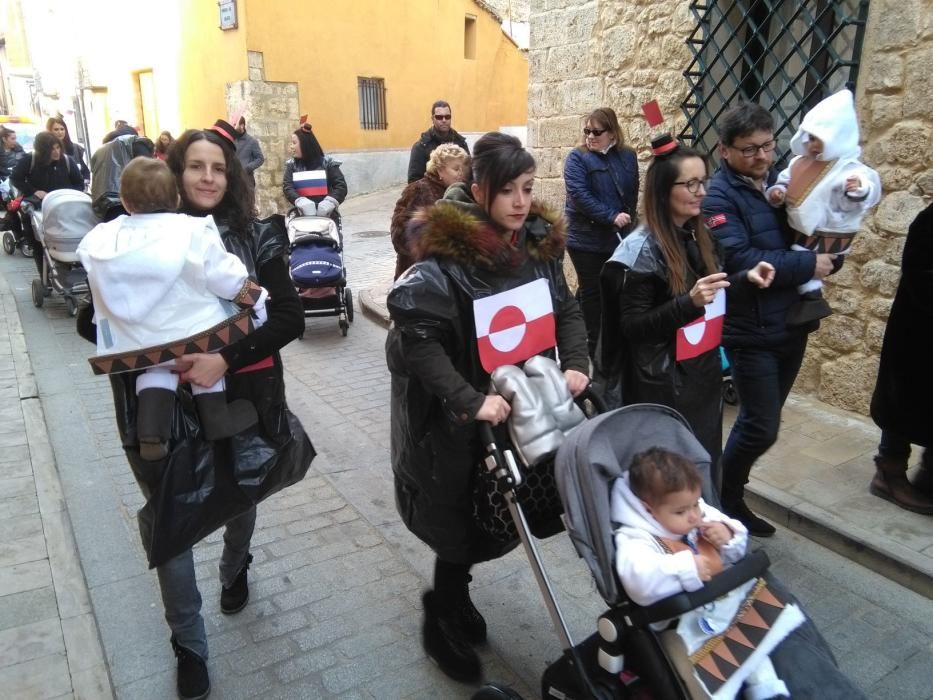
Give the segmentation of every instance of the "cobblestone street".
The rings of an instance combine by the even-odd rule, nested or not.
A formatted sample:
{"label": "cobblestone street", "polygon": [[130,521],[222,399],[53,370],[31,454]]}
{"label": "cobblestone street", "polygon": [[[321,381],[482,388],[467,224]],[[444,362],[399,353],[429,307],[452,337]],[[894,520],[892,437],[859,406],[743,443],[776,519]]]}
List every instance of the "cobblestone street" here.
{"label": "cobblestone street", "polygon": [[[319,451],[305,480],[261,504],[253,546],[249,605],[237,616],[220,614],[217,564],[223,544],[217,532],[194,549],[211,650],[210,665],[214,698],[469,698],[474,689],[449,680],[425,657],[420,644],[421,594],[430,580],[433,555],[401,525],[395,509],[388,455],[389,378],[384,358],[385,329],[357,310],[348,337],[341,337],[335,318],[309,319],[305,336],[283,350],[289,403]],[[41,310],[33,307],[28,294],[34,265],[18,255],[0,259],[0,274],[5,277],[18,307],[65,503],[115,697],[136,700],[174,697],[175,669],[154,572],[148,572],[134,517],[143,500],[124,458],[115,427],[109,383],[91,375],[86,359],[93,347],[77,336],[62,299],[51,296]],[[785,529],[766,544],[776,574],[800,597],[849,673],[872,699],[924,700],[933,696],[933,602]],[[489,623],[489,643],[481,651],[487,678],[510,683],[527,698],[538,697],[541,671],[562,652],[524,554],[519,550],[500,560],[474,568],[474,601]],[[22,657],[6,655],[24,621],[55,618],[43,580],[12,591],[0,573],[0,683],[6,697],[95,697],[77,689],[59,693],[42,669],[67,653],[54,644],[28,661],[32,673],[24,673]],[[353,293],[386,285],[395,262],[387,226],[399,189],[349,199],[343,206],[348,276]],[[542,554],[572,632],[580,638],[591,633],[604,605],[565,535],[543,542]],[[0,491],[0,527],[32,510],[6,508],[9,491]],[[11,433],[0,431],[0,452],[15,448]],[[0,566],[10,553],[0,548]],[[0,489],[10,477],[0,472]],[[31,528],[17,537],[35,537]]]}

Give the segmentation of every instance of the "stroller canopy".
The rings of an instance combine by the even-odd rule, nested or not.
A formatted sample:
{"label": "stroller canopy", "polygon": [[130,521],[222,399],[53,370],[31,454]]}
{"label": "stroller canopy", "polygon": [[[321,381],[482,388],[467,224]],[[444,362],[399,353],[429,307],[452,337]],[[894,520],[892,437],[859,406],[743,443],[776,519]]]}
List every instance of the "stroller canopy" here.
{"label": "stroller canopy", "polygon": [[57,248],[62,246],[71,253],[87,233],[100,222],[93,211],[91,198],[83,192],[69,189],[51,191],[42,201],[42,228],[37,233],[44,245]]}
{"label": "stroller canopy", "polygon": [[628,469],[635,454],[653,447],[660,447],[681,454],[696,464],[703,480],[702,498],[715,504],[710,475],[710,459],[681,415],[669,407],[652,404],[634,404],[605,414],[585,422],[568,435],[558,452],[555,462],[555,477],[565,510],[565,525],[575,547],[586,562],[594,576],[598,590],[608,605],[615,605],[627,599],[617,582],[614,566],[614,527],[610,514],[610,497],[612,482]]}

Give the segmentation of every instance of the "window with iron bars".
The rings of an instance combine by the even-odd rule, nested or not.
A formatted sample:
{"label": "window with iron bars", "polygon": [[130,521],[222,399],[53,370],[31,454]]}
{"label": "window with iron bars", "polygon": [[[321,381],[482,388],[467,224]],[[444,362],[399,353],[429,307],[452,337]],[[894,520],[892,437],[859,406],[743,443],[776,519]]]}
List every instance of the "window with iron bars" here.
{"label": "window with iron bars", "polygon": [[388,128],[386,105],[386,91],[383,78],[370,78],[358,77],[358,90],[360,127],[365,130],[384,130]]}
{"label": "window with iron bars", "polygon": [[718,142],[716,123],[724,111],[742,99],[754,101],[769,109],[775,120],[775,136],[778,142],[778,163],[786,162],[789,152],[789,142],[805,113],[822,99],[844,87],[854,88],[857,79],[869,2],[865,0],[794,0],[738,0],[727,2],[706,0],[689,4],[698,25],[686,42],[694,58],[684,73],[691,89],[681,108],[689,121],[679,137],[699,149],[712,152]]}

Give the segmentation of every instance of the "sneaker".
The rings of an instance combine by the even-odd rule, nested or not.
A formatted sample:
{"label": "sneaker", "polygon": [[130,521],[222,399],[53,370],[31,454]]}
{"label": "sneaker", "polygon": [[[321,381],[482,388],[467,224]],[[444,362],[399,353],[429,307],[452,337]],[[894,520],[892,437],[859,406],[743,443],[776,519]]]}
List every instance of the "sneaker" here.
{"label": "sneaker", "polygon": [[426,655],[437,663],[443,673],[454,680],[465,683],[477,683],[481,680],[482,674],[480,659],[466,638],[460,626],[458,617],[442,614],[436,607],[432,591],[428,591],[423,596],[424,618],[422,633],[422,640]]}
{"label": "sneaker", "polygon": [[249,597],[249,592],[247,580],[247,574],[249,566],[253,559],[252,554],[248,554],[245,562],[234,581],[229,588],[222,586],[220,602],[221,613],[231,615],[239,612],[247,605]]}
{"label": "sneaker", "polygon": [[177,661],[177,696],[183,700],[201,700],[208,697],[211,691],[210,681],[205,660],[193,652],[181,646],[172,637],[171,642]]}
{"label": "sneaker", "polygon": [[768,522],[753,513],[742,499],[737,502],[733,507],[726,510],[727,514],[739,521],[746,527],[750,534],[759,537],[769,537],[774,535],[776,531],[775,527]]}

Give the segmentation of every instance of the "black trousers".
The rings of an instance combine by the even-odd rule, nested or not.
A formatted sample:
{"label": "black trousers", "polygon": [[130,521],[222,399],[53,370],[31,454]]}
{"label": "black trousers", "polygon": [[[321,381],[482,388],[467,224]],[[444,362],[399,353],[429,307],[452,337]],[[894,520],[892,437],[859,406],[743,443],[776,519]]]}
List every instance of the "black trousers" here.
{"label": "black trousers", "polygon": [[568,248],[568,253],[577,276],[578,284],[577,298],[580,304],[586,329],[589,354],[591,359],[595,359],[595,353],[600,331],[601,317],[600,273],[604,264],[612,253],[595,253]]}

